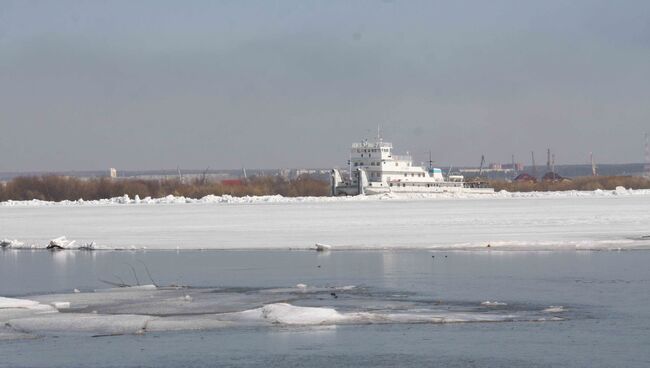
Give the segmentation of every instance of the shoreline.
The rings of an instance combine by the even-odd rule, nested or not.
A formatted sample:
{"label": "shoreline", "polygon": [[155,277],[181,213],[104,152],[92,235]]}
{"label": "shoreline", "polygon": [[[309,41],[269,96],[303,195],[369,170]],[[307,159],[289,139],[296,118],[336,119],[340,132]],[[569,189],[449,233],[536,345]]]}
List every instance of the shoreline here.
{"label": "shoreline", "polygon": [[0,202],[0,207],[27,207],[50,206],[95,206],[118,205],[158,205],[181,204],[250,204],[273,203],[315,203],[338,202],[351,202],[381,200],[409,201],[418,200],[456,200],[479,199],[558,198],[568,198],[583,197],[587,198],[621,196],[650,196],[650,189],[627,189],[623,187],[618,187],[613,190],[604,190],[598,189],[591,191],[585,191],[571,190],[563,191],[511,192],[504,190],[492,193],[390,193],[374,195],[367,195],[336,197],[328,196],[312,196],[290,197],[279,195],[252,196],[212,195],[196,198],[169,195],[164,197],[155,198],[149,197],[141,198],[137,195],[132,198],[126,194],[122,196],[96,200],[82,200],[45,201],[36,199],[28,200],[12,200]]}

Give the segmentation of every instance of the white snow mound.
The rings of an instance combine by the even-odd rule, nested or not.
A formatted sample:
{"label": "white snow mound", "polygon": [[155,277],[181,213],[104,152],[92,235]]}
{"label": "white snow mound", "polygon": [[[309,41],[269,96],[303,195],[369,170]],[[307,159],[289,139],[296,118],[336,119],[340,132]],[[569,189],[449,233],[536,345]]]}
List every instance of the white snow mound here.
{"label": "white snow mound", "polygon": [[32,308],[38,306],[40,303],[36,301],[25,299],[19,299],[3,297],[0,297],[0,309],[9,308]]}
{"label": "white snow mound", "polygon": [[230,195],[210,195],[200,198],[191,198],[170,195],[160,198],[153,198],[147,197],[142,199],[137,196],[133,199],[126,195],[112,198],[96,200],[79,200],[71,201],[67,200],[58,202],[37,200],[19,201],[12,200],[0,202],[0,206],[47,206],[60,205],[64,206],[79,205],[89,206],[104,205],[137,205],[202,203],[211,204],[221,203],[228,204],[282,203],[359,201],[376,200],[407,200],[440,199],[505,198],[547,198],[570,197],[591,197],[628,196],[650,196],[650,189],[627,189],[620,186],[613,190],[575,191],[577,190],[548,192],[510,192],[503,190],[489,194],[467,193],[389,193],[378,195],[343,197],[284,197],[280,195],[254,196],[234,197]]}
{"label": "white snow mound", "polygon": [[507,304],[507,303],[495,301],[489,301],[489,300],[481,303],[481,305],[486,306],[506,306]]}
{"label": "white snow mound", "polygon": [[295,325],[307,325],[330,324],[345,321],[346,317],[332,308],[312,307],[300,307],[285,303],[275,303],[266,305],[260,308],[241,312],[238,313],[243,319],[256,320],[264,320],[271,323]]}

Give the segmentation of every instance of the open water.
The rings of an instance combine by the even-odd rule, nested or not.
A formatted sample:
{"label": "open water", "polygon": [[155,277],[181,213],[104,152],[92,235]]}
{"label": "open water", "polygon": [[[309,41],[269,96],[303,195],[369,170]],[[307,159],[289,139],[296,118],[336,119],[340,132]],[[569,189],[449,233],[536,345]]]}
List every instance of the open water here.
{"label": "open water", "polygon": [[[53,298],[70,298],[74,310],[76,298],[102,296],[98,302],[85,300],[102,314],[153,314],[162,318],[181,318],[180,328],[153,328],[135,333],[109,335],[58,329],[32,321],[24,338],[9,338],[0,341],[0,367],[175,367],[180,366],[361,367],[393,366],[488,367],[650,367],[650,251],[458,251],[388,250],[315,252],[278,250],[252,251],[49,251],[0,250],[0,296],[38,300],[44,304]],[[346,320],[335,319],[322,323],[291,323],[293,318],[308,318],[311,309],[289,310],[273,321],[242,318],[240,313],[280,302],[301,308],[322,307],[345,315]],[[128,301],[111,303],[114,294],[93,291],[112,287],[103,281],[131,284],[153,282],[174,288],[137,292]],[[205,324],[196,316],[229,311],[227,325]],[[185,295],[193,298],[185,304],[169,301]],[[303,292],[296,284],[306,284]],[[277,310],[266,313],[274,317]]]}

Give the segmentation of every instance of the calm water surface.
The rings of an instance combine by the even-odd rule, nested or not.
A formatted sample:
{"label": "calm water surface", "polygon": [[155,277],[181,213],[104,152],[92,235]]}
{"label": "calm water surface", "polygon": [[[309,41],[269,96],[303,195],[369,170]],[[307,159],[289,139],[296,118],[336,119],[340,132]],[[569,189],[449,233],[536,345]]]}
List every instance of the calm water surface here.
{"label": "calm water surface", "polygon": [[318,286],[356,285],[379,291],[413,294],[446,302],[475,304],[487,300],[541,308],[553,305],[567,308],[566,320],[558,322],[504,322],[496,323],[363,325],[315,327],[240,327],[201,332],[170,332],[95,338],[75,336],[46,337],[41,339],[0,342],[0,367],[150,366],[155,367],[193,366],[368,366],[404,366],[577,367],[650,367],[650,267],[650,251],[605,252],[510,252],[338,251],[327,253],[300,251],[220,251],[90,252],[0,251],[0,296],[26,297],[30,295],[108,287],[100,280],[136,282],[130,267],[135,267],[140,283],[149,282],[143,264],[147,265],[158,285],[179,284],[200,287],[286,287],[302,283]]}

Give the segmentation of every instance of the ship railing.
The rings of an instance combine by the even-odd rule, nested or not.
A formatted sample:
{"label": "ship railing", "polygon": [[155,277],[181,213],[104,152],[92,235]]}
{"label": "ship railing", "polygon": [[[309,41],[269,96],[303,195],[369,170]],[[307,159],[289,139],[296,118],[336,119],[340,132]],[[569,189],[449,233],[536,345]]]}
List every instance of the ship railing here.
{"label": "ship railing", "polygon": [[429,182],[425,182],[414,180],[392,179],[387,181],[388,185],[397,184],[398,186],[401,184],[416,184],[420,186],[425,186],[425,185],[433,187],[465,187],[470,188],[466,184],[468,183],[459,182],[441,181]]}
{"label": "ship railing", "polygon": [[392,143],[386,142],[377,142],[373,143],[367,142],[357,142],[352,144],[352,148],[356,149],[359,148],[392,148]]}

